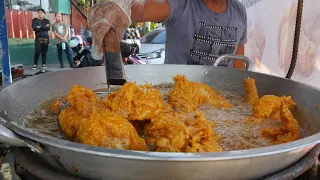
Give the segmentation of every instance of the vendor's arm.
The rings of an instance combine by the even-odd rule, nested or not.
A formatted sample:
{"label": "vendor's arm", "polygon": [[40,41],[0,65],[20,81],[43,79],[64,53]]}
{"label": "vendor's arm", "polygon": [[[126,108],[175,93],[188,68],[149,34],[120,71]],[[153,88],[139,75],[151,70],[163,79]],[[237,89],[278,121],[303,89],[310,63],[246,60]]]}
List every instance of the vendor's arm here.
{"label": "vendor's arm", "polygon": [[[233,68],[241,69],[245,69],[245,63],[243,61],[239,60],[235,60],[233,66]],[[235,54],[240,55],[244,55],[244,45],[240,45],[240,47],[239,45]]]}
{"label": "vendor's arm", "polygon": [[42,29],[40,30],[45,31],[50,31],[50,21],[46,19],[44,20],[45,22],[45,26],[40,28]]}
{"label": "vendor's arm", "polygon": [[36,32],[40,32],[41,30],[41,26],[38,25],[37,19],[33,19],[32,22],[32,29]]}
{"label": "vendor's arm", "polygon": [[169,4],[167,0],[145,0],[145,2],[143,6],[137,4],[132,6],[132,12],[131,17],[133,21],[138,22],[152,21],[153,22],[161,22],[165,20],[168,17],[170,9]]}

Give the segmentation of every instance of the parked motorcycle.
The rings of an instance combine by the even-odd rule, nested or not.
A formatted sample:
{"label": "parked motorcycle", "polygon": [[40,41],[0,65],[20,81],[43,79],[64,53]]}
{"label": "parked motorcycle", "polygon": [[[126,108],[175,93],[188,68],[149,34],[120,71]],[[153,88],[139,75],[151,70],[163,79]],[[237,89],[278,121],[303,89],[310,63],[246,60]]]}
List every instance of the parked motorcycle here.
{"label": "parked motorcycle", "polygon": [[138,49],[138,45],[136,44],[135,44],[132,51],[128,57],[125,57],[123,58],[124,64],[146,64],[146,62],[144,62],[138,55],[137,57],[136,50]]}
{"label": "parked motorcycle", "polygon": [[92,38],[90,37],[86,37],[78,35],[75,35],[75,36],[71,38],[69,42],[68,42],[71,48],[76,54],[73,59],[76,68],[88,67],[97,66],[101,66],[103,62],[102,60],[96,60],[92,57],[91,52]]}

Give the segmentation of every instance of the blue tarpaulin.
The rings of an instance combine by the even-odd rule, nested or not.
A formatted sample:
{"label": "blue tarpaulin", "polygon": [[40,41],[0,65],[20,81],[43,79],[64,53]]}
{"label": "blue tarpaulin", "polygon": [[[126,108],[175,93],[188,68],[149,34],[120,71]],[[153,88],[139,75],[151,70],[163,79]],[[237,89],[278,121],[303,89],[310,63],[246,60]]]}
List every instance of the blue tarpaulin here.
{"label": "blue tarpaulin", "polygon": [[9,50],[8,45],[7,26],[6,21],[5,4],[4,0],[0,0],[0,61],[2,65],[2,79],[3,85],[7,85],[11,83],[12,83],[11,69],[10,66]]}

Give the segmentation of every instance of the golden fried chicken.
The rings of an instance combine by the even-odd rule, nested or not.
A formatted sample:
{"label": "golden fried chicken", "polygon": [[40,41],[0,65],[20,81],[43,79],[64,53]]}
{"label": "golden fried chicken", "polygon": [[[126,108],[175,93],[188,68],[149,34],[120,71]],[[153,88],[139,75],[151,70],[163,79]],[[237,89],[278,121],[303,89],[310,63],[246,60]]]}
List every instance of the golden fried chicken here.
{"label": "golden fried chicken", "polygon": [[149,120],[156,116],[160,113],[164,111],[170,111],[171,109],[167,103],[163,100],[162,95],[159,90],[155,89],[150,85],[138,86],[134,83],[126,83],[120,90],[111,94],[107,96],[105,100],[105,104],[111,109],[111,111],[129,120]]}
{"label": "golden fried chicken", "polygon": [[127,120],[120,116],[116,115],[109,111],[103,100],[92,91],[75,85],[66,98],[70,102],[70,106],[61,112],[59,118],[60,127],[66,137],[71,140],[75,140],[81,143],[109,148],[135,150],[148,150],[144,139],[140,138],[132,124]]}
{"label": "golden fried chicken", "polygon": [[149,146],[154,147],[156,151],[163,152],[219,152],[223,151],[222,147],[218,143],[221,137],[213,131],[213,121],[209,122],[204,118],[204,113],[197,113],[191,117],[190,114],[185,114],[170,112],[172,113],[161,113],[156,117],[152,119],[150,124],[145,127],[145,132],[149,137],[147,141]]}
{"label": "golden fried chicken", "polygon": [[92,113],[98,112],[107,111],[107,108],[100,97],[96,96],[96,95],[93,91],[80,86],[74,85],[72,89],[69,93],[67,97],[67,101],[70,103],[69,107],[68,107],[61,111],[60,115],[59,116],[59,121],[60,127],[67,139],[72,140],[75,136],[78,130],[81,126],[84,121],[90,117]]}
{"label": "golden fried chicken", "polygon": [[72,89],[69,93],[67,97],[67,101],[70,103],[70,107],[75,108],[76,111],[82,115],[87,117],[91,115],[92,113],[107,110],[107,108],[103,102],[103,100],[95,94],[92,90],[84,88],[85,87],[74,85]]}
{"label": "golden fried chicken", "polygon": [[230,108],[231,104],[227,102],[224,98],[216,94],[212,88],[207,85],[203,83],[188,81],[186,77],[187,76],[182,76],[178,75],[174,77],[175,87],[175,88],[168,93],[168,99],[170,104],[174,106],[177,110],[185,112],[191,112],[199,108],[199,106],[206,103],[215,107],[222,108]]}
{"label": "golden fried chicken", "polygon": [[184,147],[187,140],[186,130],[187,128],[183,121],[182,122],[182,117],[180,114],[171,112],[172,113],[166,113],[160,114],[156,117],[152,119],[150,124],[146,126],[145,131],[148,137],[147,141],[150,146],[155,146],[155,147],[157,151],[174,152],[180,152],[183,147]]}
{"label": "golden fried chicken", "polygon": [[75,137],[82,123],[86,121],[88,117],[86,117],[80,114],[76,109],[72,107],[68,107],[61,111],[60,115],[59,116],[59,120],[60,128],[64,135],[68,140],[73,140]]}
{"label": "golden fried chicken", "polygon": [[251,78],[248,78],[244,80],[244,87],[246,94],[246,102],[252,105],[254,105],[258,102],[259,98],[257,88],[255,83],[255,79]]}
{"label": "golden fried chicken", "polygon": [[299,125],[297,121],[293,116],[286,103],[284,102],[281,103],[280,115],[282,122],[283,120],[284,127],[276,127],[265,129],[263,130],[262,134],[268,137],[271,137],[275,139],[277,144],[280,144],[289,142],[300,139],[301,137],[301,133],[299,129]]}
{"label": "golden fried chicken", "polygon": [[259,99],[259,100],[255,105],[253,108],[253,116],[257,118],[271,118],[276,120],[280,120],[281,118],[280,116],[281,102],[284,102],[289,109],[297,104],[292,100],[291,96],[284,96],[280,97],[272,95],[266,95]]}
{"label": "golden fried chicken", "polygon": [[115,115],[111,112],[103,112],[101,113],[96,113],[92,114],[88,120],[84,122],[77,133],[76,140],[78,142],[90,145],[118,149],[135,150],[139,150],[143,151],[148,150],[144,139],[139,136],[136,131],[132,124],[127,120],[120,116]]}
{"label": "golden fried chicken", "polygon": [[244,80],[244,87],[246,94],[246,99],[247,103],[253,105],[253,115],[254,116],[249,119],[250,122],[258,123],[262,123],[265,118],[269,118],[277,120],[281,120],[280,113],[280,109],[281,103],[282,101],[286,103],[286,105],[290,108],[296,105],[296,103],[292,100],[290,96],[284,96],[280,97],[272,95],[266,95],[262,97],[259,99],[257,88],[255,83],[255,79],[251,78]]}

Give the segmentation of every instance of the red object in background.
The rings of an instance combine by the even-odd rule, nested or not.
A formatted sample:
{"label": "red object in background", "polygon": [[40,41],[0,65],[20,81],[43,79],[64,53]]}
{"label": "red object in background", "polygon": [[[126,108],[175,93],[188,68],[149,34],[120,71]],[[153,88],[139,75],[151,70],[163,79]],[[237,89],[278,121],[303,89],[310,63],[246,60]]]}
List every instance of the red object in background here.
{"label": "red object in background", "polygon": [[[32,11],[12,10],[6,9],[6,19],[8,31],[8,38],[35,38],[35,36],[34,32],[32,28],[32,19],[36,17],[37,16],[37,12],[36,11]],[[51,24],[55,22],[55,20],[54,13],[48,13],[47,12],[46,17],[51,23]],[[62,15],[63,18],[65,23],[69,26],[70,21],[69,20],[69,15]],[[49,32],[49,36],[53,33]],[[78,22],[74,22],[75,25]]]}
{"label": "red object in background", "polygon": [[8,38],[12,38],[14,36],[13,33],[12,21],[12,17],[11,14],[13,12],[7,9],[6,10],[6,18],[7,26],[8,34]]}
{"label": "red object in background", "polygon": [[11,66],[11,71],[12,77],[13,79],[23,75],[24,74],[24,70],[23,65],[19,64],[17,65]]}
{"label": "red object in background", "polygon": [[[34,38],[34,32],[32,28],[32,22],[33,16],[32,12],[26,12],[25,15],[26,21],[25,28],[26,28],[28,33],[26,38]],[[31,22],[30,20],[31,18]]]}
{"label": "red object in background", "polygon": [[78,34],[79,34],[81,26],[82,25],[83,27],[87,27],[87,22],[86,20],[72,4],[71,7],[71,11],[70,20],[71,24],[74,29],[77,35]]}
{"label": "red object in background", "polygon": [[32,27],[32,20],[34,17],[32,16],[34,16],[32,11],[26,11],[12,10],[6,9],[6,17],[8,32],[8,38],[34,38],[34,33]]}
{"label": "red object in background", "polygon": [[20,27],[19,22],[20,24],[19,20],[20,21],[18,13],[18,10],[10,10],[11,12],[11,16],[12,20],[10,25],[8,25],[12,27],[13,35],[14,35],[13,38],[20,38]]}

